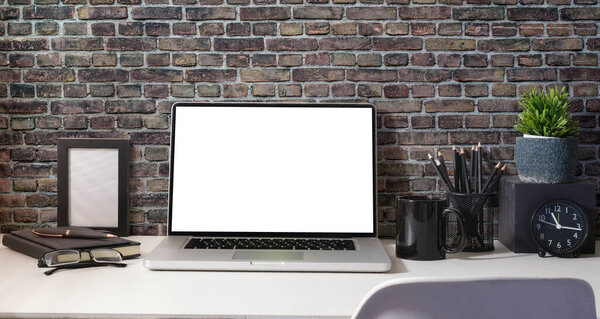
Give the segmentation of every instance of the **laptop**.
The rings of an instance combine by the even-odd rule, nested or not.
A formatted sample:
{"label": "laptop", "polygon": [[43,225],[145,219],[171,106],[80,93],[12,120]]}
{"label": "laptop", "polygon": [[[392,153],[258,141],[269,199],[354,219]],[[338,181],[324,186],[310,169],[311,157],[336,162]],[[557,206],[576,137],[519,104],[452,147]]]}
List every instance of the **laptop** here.
{"label": "laptop", "polygon": [[372,105],[352,104],[335,105],[315,104],[188,103],[175,103],[172,110],[168,235],[144,260],[144,266],[152,270],[278,271],[369,272],[384,272],[390,269],[390,259],[377,237],[376,168],[376,111]]}

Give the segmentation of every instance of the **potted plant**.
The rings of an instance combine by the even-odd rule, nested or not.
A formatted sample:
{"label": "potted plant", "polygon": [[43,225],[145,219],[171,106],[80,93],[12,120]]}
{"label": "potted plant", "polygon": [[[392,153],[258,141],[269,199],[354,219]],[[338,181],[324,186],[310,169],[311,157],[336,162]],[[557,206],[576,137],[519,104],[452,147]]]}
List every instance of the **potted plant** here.
{"label": "potted plant", "polygon": [[518,102],[524,108],[514,127],[525,135],[516,140],[515,154],[518,173],[521,180],[525,182],[542,183],[567,183],[573,181],[577,160],[577,147],[578,141],[576,137],[579,131],[578,122],[571,119],[570,115],[567,109],[569,105],[569,96],[564,87],[559,91],[556,87],[548,92],[539,92],[532,90]]}

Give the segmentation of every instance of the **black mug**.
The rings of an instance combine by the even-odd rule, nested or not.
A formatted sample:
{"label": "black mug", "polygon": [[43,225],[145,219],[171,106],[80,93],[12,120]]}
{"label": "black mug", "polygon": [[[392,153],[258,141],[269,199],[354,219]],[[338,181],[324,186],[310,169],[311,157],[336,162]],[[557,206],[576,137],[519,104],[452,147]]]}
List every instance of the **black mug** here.
{"label": "black mug", "polygon": [[[453,209],[446,209],[447,203],[447,198],[436,196],[400,196],[397,198],[396,225],[396,256],[400,258],[415,260],[439,260],[445,258],[446,253],[456,253],[462,251],[466,244],[464,225],[464,219],[461,212]],[[460,230],[459,243],[454,247],[449,247],[446,242],[446,230],[449,214],[455,214],[457,223]]]}

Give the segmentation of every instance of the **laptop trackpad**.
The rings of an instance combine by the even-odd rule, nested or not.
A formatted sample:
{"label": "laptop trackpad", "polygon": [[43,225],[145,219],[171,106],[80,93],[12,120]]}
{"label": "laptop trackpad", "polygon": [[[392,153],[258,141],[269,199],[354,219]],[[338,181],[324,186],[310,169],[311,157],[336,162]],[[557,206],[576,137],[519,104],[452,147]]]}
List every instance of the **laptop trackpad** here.
{"label": "laptop trackpad", "polygon": [[299,260],[303,260],[303,252],[291,251],[236,251],[233,256],[234,261],[239,259],[243,260],[270,261],[276,261]]}

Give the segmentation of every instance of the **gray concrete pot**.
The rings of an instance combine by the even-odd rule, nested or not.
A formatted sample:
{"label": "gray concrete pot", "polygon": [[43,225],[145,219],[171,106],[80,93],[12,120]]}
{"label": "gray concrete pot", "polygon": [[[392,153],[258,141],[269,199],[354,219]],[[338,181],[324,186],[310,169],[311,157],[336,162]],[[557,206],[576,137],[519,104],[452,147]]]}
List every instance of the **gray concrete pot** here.
{"label": "gray concrete pot", "polygon": [[515,155],[518,173],[521,180],[525,182],[554,184],[555,183],[567,183],[573,181],[576,169],[578,140],[575,137],[567,138],[543,137],[526,135],[516,139]]}

